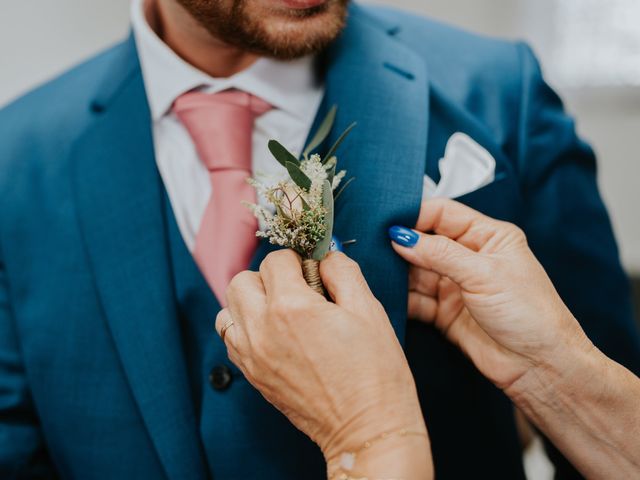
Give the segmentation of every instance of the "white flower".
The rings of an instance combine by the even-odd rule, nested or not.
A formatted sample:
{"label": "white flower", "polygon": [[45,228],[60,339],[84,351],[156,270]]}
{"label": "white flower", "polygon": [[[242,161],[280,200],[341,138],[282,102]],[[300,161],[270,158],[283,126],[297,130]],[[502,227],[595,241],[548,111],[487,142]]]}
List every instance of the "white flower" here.
{"label": "white flower", "polygon": [[315,153],[307,160],[302,160],[300,167],[302,171],[311,181],[311,186],[307,195],[304,196],[311,208],[322,204],[322,192],[325,181],[328,177],[325,165],[322,164],[321,157]]}
{"label": "white flower", "polygon": [[273,213],[261,205],[253,204],[249,202],[243,202],[251,211],[258,220],[265,224],[271,222],[273,218]]}
{"label": "white flower", "polygon": [[332,190],[334,190],[335,191],[342,181],[346,174],[346,170],[342,170],[335,175],[332,182]]}

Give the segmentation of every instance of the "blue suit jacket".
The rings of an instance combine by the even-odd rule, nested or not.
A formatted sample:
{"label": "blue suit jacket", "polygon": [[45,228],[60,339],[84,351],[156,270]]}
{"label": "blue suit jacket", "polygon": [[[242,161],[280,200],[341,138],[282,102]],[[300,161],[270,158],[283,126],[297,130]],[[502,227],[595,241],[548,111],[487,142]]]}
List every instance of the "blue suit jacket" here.
{"label": "blue suit jacket", "polygon": [[[189,390],[170,277],[162,215],[163,191],[154,160],[149,113],[134,42],[131,38],[11,104],[0,112],[0,474],[1,478],[51,476],[88,479],[137,478],[199,479],[207,476]],[[391,250],[385,231],[392,224],[413,225],[419,211],[424,172],[438,179],[437,164],[450,135],[463,131],[490,151],[497,161],[496,182],[461,199],[486,213],[521,224],[566,302],[600,349],[637,371],[640,366],[638,338],[633,325],[628,284],[620,265],[607,214],[597,191],[593,153],[577,136],[557,97],[544,82],[535,58],[526,46],[484,38],[391,10],[371,10],[353,6],[347,30],[326,54],[326,97],[323,105],[340,105],[337,133],[353,120],[360,122],[341,155],[341,166],[357,179],[337,204],[336,235],[359,241],[347,252],[360,263],[373,291],[383,303],[400,338],[405,340],[432,436],[436,467],[440,478],[518,478],[523,475],[508,401],[476,372],[466,359],[429,327],[406,322],[407,267]],[[252,462],[246,458],[234,458],[234,430],[221,431],[220,456],[231,462]],[[234,402],[241,401],[249,386],[227,393]],[[253,478],[263,478],[257,461]]]}

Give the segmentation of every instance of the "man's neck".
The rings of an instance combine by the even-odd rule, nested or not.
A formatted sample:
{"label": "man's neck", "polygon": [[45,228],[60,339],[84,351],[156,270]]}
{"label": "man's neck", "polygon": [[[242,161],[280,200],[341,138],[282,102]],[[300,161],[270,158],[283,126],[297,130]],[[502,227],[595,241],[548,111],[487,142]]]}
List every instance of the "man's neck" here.
{"label": "man's neck", "polygon": [[[216,38],[201,25],[181,6],[176,1],[152,0],[147,4],[153,3],[155,8],[145,8],[147,15],[147,19],[160,38],[177,54],[193,66],[215,78],[225,78],[233,75],[249,67],[260,57],[229,45]],[[149,18],[152,14],[156,18]]]}

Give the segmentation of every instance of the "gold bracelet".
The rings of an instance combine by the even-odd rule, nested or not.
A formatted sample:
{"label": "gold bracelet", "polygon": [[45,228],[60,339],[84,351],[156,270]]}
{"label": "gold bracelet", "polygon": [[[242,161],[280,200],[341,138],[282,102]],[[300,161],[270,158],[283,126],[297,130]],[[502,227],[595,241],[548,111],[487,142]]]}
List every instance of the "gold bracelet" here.
{"label": "gold bracelet", "polygon": [[348,475],[344,473],[342,473],[337,477],[333,477],[337,480],[406,480],[404,479],[397,478],[379,479],[375,479],[367,477],[355,477]]}
{"label": "gold bracelet", "polygon": [[[372,479],[365,477],[353,477],[347,473],[352,472],[356,465],[357,458],[360,454],[381,442],[390,438],[413,436],[427,437],[427,433],[423,431],[410,430],[406,428],[400,430],[389,432],[384,432],[376,437],[366,441],[358,448],[350,452],[343,452],[339,457],[337,464],[328,464],[328,480],[383,480],[381,479]],[[400,479],[383,479],[386,480],[402,480]]]}

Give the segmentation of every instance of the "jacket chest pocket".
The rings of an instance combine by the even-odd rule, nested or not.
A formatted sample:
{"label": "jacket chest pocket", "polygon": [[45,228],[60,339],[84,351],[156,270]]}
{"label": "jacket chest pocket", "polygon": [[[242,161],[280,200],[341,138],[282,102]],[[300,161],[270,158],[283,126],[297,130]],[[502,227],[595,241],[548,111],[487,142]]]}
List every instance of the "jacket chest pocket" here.
{"label": "jacket chest pocket", "polygon": [[479,189],[457,198],[455,200],[496,219],[517,223],[523,206],[523,199],[521,190],[515,177],[510,172],[501,172],[496,175],[496,179],[491,183]]}

